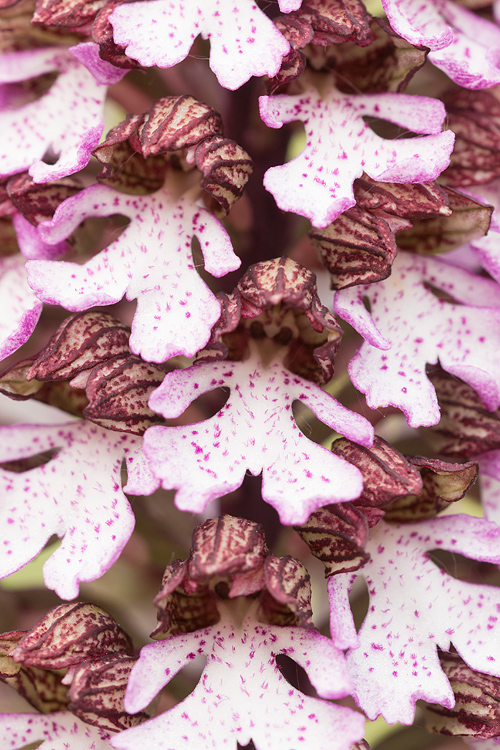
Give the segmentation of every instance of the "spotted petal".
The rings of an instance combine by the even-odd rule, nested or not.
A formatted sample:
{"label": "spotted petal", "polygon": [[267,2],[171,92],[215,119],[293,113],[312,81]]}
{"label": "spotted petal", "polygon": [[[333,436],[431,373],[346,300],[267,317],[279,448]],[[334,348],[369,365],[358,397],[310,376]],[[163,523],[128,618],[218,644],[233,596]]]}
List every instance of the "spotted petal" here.
{"label": "spotted petal", "polygon": [[[344,95],[331,86],[321,95],[312,88],[300,95],[282,95],[260,98],[261,117],[269,127],[280,128],[285,123],[299,120],[304,123],[307,141],[303,152],[287,164],[270,168],[265,174],[264,185],[273,195],[280,208],[309,218],[314,226],[323,228],[335,220],[342,212],[355,205],[353,182],[365,172],[372,178],[383,182],[420,183],[436,179],[448,164],[454,140],[452,131],[440,132],[445,116],[445,109],[441,102],[428,98],[393,93],[366,95]],[[431,134],[421,138],[387,140],[376,135],[364,120],[368,115],[388,120],[420,134]]]}
{"label": "spotted petal", "polygon": [[341,652],[334,648],[330,640],[313,631],[300,628],[262,625],[249,614],[239,626],[227,614],[217,625],[190,633],[175,636],[142,649],[140,659],[132,671],[125,699],[125,708],[133,713],[147,705],[158,691],[198,654],[206,655],[207,661],[203,674],[194,692],[173,709],[139,726],[116,735],[112,742],[116,750],[137,750],[148,747],[167,750],[209,747],[219,750],[247,745],[252,739],[257,750],[273,750],[278,746],[287,748],[314,747],[318,750],[349,750],[352,743],[363,736],[363,717],[347,708],[306,696],[295,689],[284,679],[274,659],[283,652],[304,668],[320,696],[326,698],[342,697],[349,689],[349,679],[345,669]]}
{"label": "spotted petal", "polygon": [[477,560],[500,563],[500,529],[495,524],[468,516],[451,516],[400,526],[391,526],[382,521],[371,531],[371,538],[366,550],[372,557],[359,572],[366,580],[370,596],[368,613],[357,637],[347,597],[358,572],[333,576],[329,581],[332,637],[339,648],[351,647],[347,659],[358,703],[371,719],[381,713],[388,722],[412,723],[417,698],[452,708],[454,704],[453,692],[440,666],[437,649],[450,650],[451,643],[472,669],[500,676],[500,592],[494,587],[461,582],[437,567],[427,555],[428,550],[441,549],[462,554]]}
{"label": "spotted petal", "polygon": [[213,275],[219,277],[238,268],[241,262],[233,252],[229,236],[218,220],[206,210],[185,197],[178,200],[165,188],[151,195],[139,196],[120,193],[107,186],[95,185],[60,204],[52,221],[40,225],[40,236],[46,243],[56,243],[65,238],[87,217],[109,215],[119,213],[130,218],[131,223],[115,241],[84,265],[64,262],[33,261],[28,264],[29,283],[42,301],[61,305],[72,311],[82,311],[96,305],[108,305],[119,301],[125,294],[128,300],[138,299],[130,341],[132,351],[148,361],[161,362],[179,354],[191,357],[207,343],[213,325],[220,316],[220,304],[195,270],[191,246],[193,234],[199,238],[205,259],[205,269]]}
{"label": "spotted petal", "polygon": [[[382,282],[340,291],[336,294],[334,310],[366,339],[349,365],[349,372],[354,385],[366,395],[371,408],[393,405],[403,410],[411,427],[438,424],[440,413],[435,391],[425,372],[426,364],[437,364],[438,359],[443,369],[467,382],[478,392],[487,408],[494,411],[500,404],[500,288],[495,282],[451,266],[442,260],[401,253],[393,264],[391,277]],[[371,305],[371,314],[364,307],[363,297],[367,297]],[[446,295],[454,301],[441,298]]]}
{"label": "spotted petal", "polygon": [[362,477],[358,469],[322,447],[308,440],[297,427],[291,408],[295,400],[301,400],[326,424],[363,445],[371,445],[374,430],[367,420],[342,406],[318,386],[284,369],[281,364],[275,363],[265,369],[257,356],[242,362],[211,362],[168,374],[160,388],[153,392],[149,402],[150,407],[167,417],[179,416],[196,397],[220,387],[231,388],[231,396],[220,412],[210,419],[195,425],[172,427],[152,427],[146,432],[144,446],[152,469],[165,488],[178,489],[176,504],[181,509],[200,513],[211,500],[228,493],[240,486],[247,471],[255,475],[263,472],[262,497],[277,509],[283,524],[303,523],[313,510],[328,503],[346,501],[358,497],[362,490]]}
{"label": "spotted petal", "polygon": [[[290,50],[289,44],[273,23],[252,0],[205,0],[201,2],[197,0],[149,0],[119,6],[110,17],[116,43],[124,45],[126,54],[146,66],[157,65],[164,68],[171,67],[187,57],[193,42],[200,33],[204,39],[210,39],[210,66],[222,86],[232,90],[237,89],[253,76],[276,75],[280,68],[282,59]],[[300,6],[300,0],[280,0],[281,11],[287,12]]]}
{"label": "spotted petal", "polygon": [[112,750],[109,740],[112,736],[111,732],[84,723],[69,712],[65,711],[42,715],[32,713],[26,714],[0,714],[0,744],[3,748],[11,750],[20,750],[29,744],[40,741],[42,750],[94,750]]}
{"label": "spotted petal", "polygon": [[[106,87],[97,83],[91,73],[64,48],[47,48],[3,54],[0,59],[0,84],[12,84],[46,73],[58,72],[58,77],[47,93],[37,100],[16,108],[0,111],[0,128],[2,132],[0,151],[0,175],[8,175],[28,169],[35,182],[46,182],[67,176],[84,168],[90,159],[92,150],[98,143],[104,125],[102,113]],[[49,148],[59,157],[54,165],[41,161]]]}
{"label": "spotted petal", "polygon": [[116,561],[132,532],[134,525],[134,515],[121,487],[121,465],[126,460],[129,479],[124,489],[132,494],[150,494],[158,487],[148,468],[141,449],[141,440],[127,434],[108,431],[82,420],[60,425],[20,425],[0,427],[0,462],[21,461],[51,451],[58,451],[48,462],[20,473],[6,469],[0,469],[2,496],[0,507],[0,577],[4,578],[25,565],[39,553],[53,534],[63,538],[61,545],[44,565],[45,583],[63,598],[70,599],[78,595],[79,582],[98,579]]}

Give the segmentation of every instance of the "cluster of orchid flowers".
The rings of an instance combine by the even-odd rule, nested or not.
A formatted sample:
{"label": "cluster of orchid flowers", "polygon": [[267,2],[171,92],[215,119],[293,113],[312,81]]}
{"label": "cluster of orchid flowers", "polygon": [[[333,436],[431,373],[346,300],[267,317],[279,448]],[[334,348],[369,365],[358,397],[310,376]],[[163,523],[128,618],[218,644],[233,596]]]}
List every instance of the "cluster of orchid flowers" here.
{"label": "cluster of orchid flowers", "polygon": [[[63,600],[29,627],[0,634],[0,678],[26,701],[25,713],[0,713],[0,747],[87,750],[222,748],[353,750],[366,749],[365,720],[382,716],[388,724],[412,724],[420,700],[429,733],[463,736],[474,750],[500,748],[500,587],[451,575],[439,561],[440,552],[467,558],[470,570],[500,565],[500,6],[487,0],[382,0],[381,6],[359,0],[183,0],[0,0],[0,392],[3,405],[15,400],[20,422],[0,426],[0,580],[25,568],[59,537],[60,543],[42,566],[45,586]],[[157,597],[156,641],[141,648],[101,606],[77,601],[81,585],[98,580],[116,563],[132,536],[141,501],[132,507],[127,496],[149,497],[196,516],[186,560],[168,558]],[[200,654],[206,661],[200,679],[188,697],[167,706],[164,688]],[[479,478],[481,509],[474,515],[452,511]],[[315,568],[322,562],[328,590],[318,594],[306,567]],[[363,578],[369,604],[359,624],[353,614]],[[328,599],[329,631],[311,604]],[[33,400],[47,422],[33,425]],[[425,455],[403,452],[405,440]],[[309,679],[292,679],[298,665]],[[248,478],[263,475],[258,491]]]}

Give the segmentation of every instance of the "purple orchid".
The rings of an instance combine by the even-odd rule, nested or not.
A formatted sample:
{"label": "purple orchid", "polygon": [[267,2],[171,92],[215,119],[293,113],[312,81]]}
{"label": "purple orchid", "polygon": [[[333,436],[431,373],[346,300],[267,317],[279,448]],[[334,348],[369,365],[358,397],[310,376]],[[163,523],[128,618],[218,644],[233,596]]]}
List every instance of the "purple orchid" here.
{"label": "purple orchid", "polygon": [[138,299],[130,341],[131,350],[148,361],[161,362],[179,354],[191,357],[207,343],[212,326],[220,316],[220,304],[196,271],[191,250],[192,236],[198,236],[204,256],[206,270],[217,278],[238,268],[241,262],[233,251],[229,236],[217,218],[193,201],[189,194],[179,198],[170,187],[165,187],[152,195],[134,196],[121,193],[107,186],[95,185],[64,201],[57,210],[52,221],[41,224],[39,231],[42,242],[56,244],[67,237],[89,216],[106,216],[119,213],[130,218],[131,222],[120,237],[83,266],[69,262],[33,261],[27,265],[30,286],[42,301],[63,306],[72,311],[86,310],[95,305],[108,305],[117,302],[126,294],[127,300]]}
{"label": "purple orchid", "polygon": [[[403,410],[410,426],[433,425],[439,421],[439,408],[433,387],[425,373],[425,364],[436,364],[438,359],[444,369],[464,380],[477,390],[487,408],[494,411],[500,404],[499,353],[500,339],[500,289],[495,282],[449,265],[443,260],[405,253],[399,255],[393,264],[391,277],[383,282],[353,287],[336,293],[334,306],[338,315],[352,325],[366,339],[349,365],[349,372],[354,385],[366,395],[371,408],[393,405]],[[362,302],[365,296],[370,300],[371,314]],[[442,294],[433,293],[433,288]]]}
{"label": "purple orchid", "polygon": [[[39,553],[53,534],[63,537],[62,544],[44,565],[45,584],[56,591],[62,598],[71,599],[78,595],[79,582],[93,580],[101,576],[117,559],[130,536],[134,526],[134,516],[124,493],[150,495],[160,484],[153,478],[142,453],[141,440],[126,434],[104,430],[91,423],[77,421],[60,425],[17,425],[0,427],[0,458],[1,462],[20,461],[54,450],[56,454],[42,465],[16,473],[8,469],[0,469],[0,481],[3,487],[3,498],[0,510],[2,529],[0,577],[4,578],[25,565]],[[121,480],[121,466],[124,459],[127,465],[128,481],[122,491]]]}
{"label": "purple orchid", "polygon": [[[35,182],[48,182],[71,174],[85,167],[91,157],[92,149],[98,144],[103,128],[103,105],[107,88],[95,80],[93,76],[66,48],[51,48],[14,52],[0,56],[0,84],[18,83],[45,73],[58,73],[58,78],[40,99],[0,112],[0,125],[3,134],[0,152],[0,175],[9,175],[28,169]],[[54,164],[44,163],[43,158],[49,148],[58,158]]]}
{"label": "purple orchid", "polygon": [[292,410],[292,404],[296,399],[305,404],[326,424],[363,445],[371,445],[374,430],[366,419],[342,406],[318,386],[290,372],[278,360],[265,367],[255,353],[243,362],[217,362],[198,365],[168,374],[163,383],[150,397],[149,407],[169,418],[179,416],[197,396],[221,387],[228,387],[231,392],[228,402],[214,417],[198,424],[175,427],[152,427],[145,433],[144,448],[154,474],[161,480],[164,487],[178,489],[176,504],[181,509],[200,513],[211,500],[228,493],[240,486],[247,471],[255,475],[263,471],[262,497],[278,511],[282,524],[303,523],[313,510],[327,503],[347,501],[358,497],[362,489],[361,475],[356,468],[306,438],[298,428]]}
{"label": "purple orchid", "polygon": [[167,750],[190,748],[202,744],[214,747],[232,746],[236,741],[245,746],[252,739],[257,750],[273,750],[278,732],[284,747],[292,747],[304,743],[322,750],[346,750],[363,735],[363,718],[349,709],[306,696],[295,689],[285,680],[277,667],[274,657],[283,652],[305,669],[318,694],[323,698],[339,698],[350,690],[350,682],[341,652],[334,647],[330,640],[313,631],[290,627],[281,627],[259,623],[251,610],[240,624],[228,608],[220,607],[222,620],[214,626],[175,636],[142,649],[140,658],[132,672],[125,699],[125,708],[132,713],[143,709],[169,681],[198,654],[206,655],[207,663],[199,683],[191,695],[170,711],[114,737],[111,744],[118,750],[136,750],[149,745]]}
{"label": "purple orchid", "polygon": [[[372,557],[360,571],[333,576],[329,581],[332,638],[339,648],[351,648],[346,659],[354,682],[356,701],[371,719],[380,714],[389,722],[413,722],[415,702],[420,698],[449,707],[454,705],[453,692],[440,666],[436,647],[449,651],[451,643],[472,668],[489,674],[500,675],[500,649],[498,645],[500,594],[495,588],[461,582],[436,567],[426,553],[434,549],[445,549],[479,560],[500,563],[500,526],[467,516],[453,516],[400,526],[392,526],[382,522],[373,529],[366,550]],[[359,573],[365,577],[370,594],[369,612],[357,635],[348,602],[348,594]]]}
{"label": "purple orchid", "polygon": [[[454,136],[451,131],[441,132],[445,117],[445,110],[441,102],[429,98],[395,94],[350,96],[343,94],[330,84],[321,93],[311,88],[302,94],[260,97],[260,115],[268,127],[281,128],[284,123],[300,120],[305,125],[307,142],[303,152],[289,163],[269,169],[265,174],[264,185],[273,195],[280,208],[309,218],[315,227],[326,227],[343,212],[355,205],[353,182],[365,172],[374,179],[381,181],[406,183],[423,182],[436,179],[449,163],[449,156],[453,147]],[[364,118],[370,116],[382,118],[418,133],[430,135],[416,139],[388,140],[376,135]]]}
{"label": "purple orchid", "polygon": [[[177,0],[148,0],[147,2],[124,4],[115,9],[110,18],[114,31],[114,42],[124,46],[127,54],[145,66],[157,65],[164,68],[175,65],[187,57],[194,41],[200,34],[211,43],[210,66],[223,87],[233,90],[239,88],[253,76],[275,75],[280,68],[283,57],[290,51],[290,45],[269,18],[264,14],[253,0],[240,0],[239,4],[231,0],[207,0],[200,2]],[[289,12],[300,7],[301,0],[279,0],[281,12]]]}

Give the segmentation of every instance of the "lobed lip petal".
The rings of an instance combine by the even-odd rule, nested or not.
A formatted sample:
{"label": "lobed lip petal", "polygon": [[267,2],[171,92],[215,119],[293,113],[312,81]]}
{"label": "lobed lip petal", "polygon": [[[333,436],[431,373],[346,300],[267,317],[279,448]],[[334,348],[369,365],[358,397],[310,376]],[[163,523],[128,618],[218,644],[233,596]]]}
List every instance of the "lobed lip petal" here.
{"label": "lobed lip petal", "polygon": [[250,613],[238,627],[226,613],[217,625],[186,634],[176,635],[164,641],[143,648],[138,662],[132,671],[125,699],[126,710],[134,712],[147,705],[157,692],[198,653],[208,657],[205,669],[195,690],[176,707],[139,726],[116,735],[111,744],[118,750],[130,750],[142,747],[165,747],[164,738],[168,736],[168,746],[177,749],[204,746],[222,747],[237,742],[246,746],[251,739],[259,750],[271,750],[277,746],[296,747],[300,744],[314,745],[319,750],[346,750],[363,735],[363,717],[349,709],[306,696],[293,688],[279,672],[275,659],[278,654],[284,653],[304,668],[320,696],[325,698],[342,697],[349,689],[349,680],[341,654],[328,639],[313,631],[292,627],[280,627],[258,623]]}
{"label": "lobed lip petal", "polygon": [[[103,109],[106,87],[96,82],[91,73],[64,48],[47,48],[3,54],[0,59],[0,85],[21,81],[49,72],[58,72],[58,77],[47,93],[36,101],[0,113],[0,126],[3,134],[0,152],[0,175],[8,175],[28,169],[35,182],[46,182],[64,177],[84,168],[90,159],[92,150],[98,143],[103,127]],[[54,165],[44,163],[42,159],[50,147],[59,157]]]}
{"label": "lobed lip petal", "polygon": [[3,490],[0,510],[3,552],[0,573],[2,578],[23,567],[39,553],[53,534],[63,537],[63,542],[44,565],[44,576],[47,587],[55,590],[62,598],[71,599],[78,595],[79,582],[98,579],[114,563],[131,535],[134,525],[134,516],[121,485],[121,466],[125,458],[128,471],[128,483],[124,489],[131,494],[151,494],[158,486],[147,467],[141,448],[141,440],[125,434],[106,431],[89,422],[77,421],[61,425],[17,425],[0,428],[0,461],[5,462],[24,459],[48,451],[58,451],[49,462],[27,472],[15,473],[6,469],[0,470],[0,480]]}
{"label": "lobed lip petal", "polygon": [[[300,95],[260,96],[260,116],[269,127],[280,128],[285,123],[299,120],[305,123],[307,143],[301,154],[286,164],[270,168],[265,174],[264,185],[274,196],[279,208],[310,218],[314,227],[325,228],[345,211],[355,205],[353,182],[365,172],[372,178],[384,182],[416,183],[434,180],[448,166],[455,135],[450,131],[440,132],[445,116],[444,105],[438,100],[401,94],[353,95],[342,94],[331,85],[322,96],[312,88]],[[387,120],[427,136],[416,139],[387,140],[377,136],[362,118],[370,115]]]}
{"label": "lobed lip petal", "polygon": [[41,747],[50,750],[66,750],[69,746],[73,750],[111,750],[112,746],[109,741],[112,735],[109,731],[85,724],[69,711],[52,713],[48,715],[38,715],[33,713],[0,714],[0,743],[6,748],[13,750],[20,750],[28,744],[34,742],[42,742]]}
{"label": "lobed lip petal", "polygon": [[234,254],[229,236],[220,222],[208,211],[187,197],[177,198],[166,187],[151,195],[141,196],[126,195],[106,186],[95,185],[64,201],[57,210],[52,221],[43,223],[39,230],[41,238],[53,244],[68,236],[88,216],[104,216],[119,213],[130,218],[131,222],[120,237],[82,266],[75,263],[59,262],[56,267],[49,261],[30,261],[28,268],[30,284],[42,301],[62,305],[72,311],[85,310],[95,305],[109,305],[124,297],[138,300],[130,341],[132,351],[148,361],[160,363],[178,354],[192,357],[208,342],[212,326],[220,315],[220,304],[194,268],[191,247],[192,236],[199,236],[208,273],[219,277],[239,267],[241,260]]}
{"label": "lobed lip petal", "polygon": [[176,427],[152,427],[145,433],[144,446],[153,471],[166,488],[177,489],[176,504],[182,509],[200,513],[212,499],[221,496],[240,486],[247,470],[255,474],[263,472],[262,497],[278,511],[282,524],[303,523],[313,510],[328,503],[352,500],[362,492],[361,474],[357,468],[307,439],[297,427],[290,407],[295,399],[302,401],[326,424],[361,444],[370,445],[373,439],[373,429],[367,420],[342,406],[318,386],[290,372],[277,363],[265,368],[255,355],[242,362],[212,362],[169,373],[160,387],[150,397],[149,406],[167,417],[179,416],[196,397],[222,386],[230,388],[231,394],[227,403],[217,415],[199,424]]}
{"label": "lobed lip petal", "polygon": [[[349,372],[354,385],[366,395],[371,408],[393,405],[403,410],[411,427],[435,425],[439,422],[440,414],[435,391],[425,371],[426,364],[437,364],[438,359],[444,369],[465,381],[479,393],[486,408],[493,411],[500,405],[499,353],[500,287],[493,281],[475,275],[437,259],[405,253],[398,256],[393,265],[391,278],[381,282],[336,292],[335,309],[339,316],[352,324],[366,339],[349,365]],[[364,295],[370,300],[372,311],[368,313],[362,301]],[[446,295],[454,301],[442,299]]]}
{"label": "lobed lip petal", "polygon": [[[120,5],[109,17],[114,30],[114,42],[125,46],[125,53],[145,66],[157,65],[167,69],[187,57],[194,40],[200,34],[211,43],[210,66],[222,86],[231,90],[237,89],[253,76],[274,75],[278,72],[283,58],[290,50],[290,45],[267,16],[250,0],[209,0],[185,3],[180,0],[151,0],[145,2]],[[286,13],[300,6],[300,0],[282,0]]]}
{"label": "lobed lip petal", "polygon": [[[366,549],[371,558],[359,573],[365,577],[370,594],[369,610],[357,638],[346,597],[358,573],[346,573],[331,577],[329,583],[332,635],[338,648],[352,647],[347,658],[357,703],[371,719],[382,713],[387,722],[413,723],[416,699],[422,699],[451,708],[454,703],[453,693],[439,663],[437,648],[449,651],[451,644],[473,669],[500,676],[500,649],[498,640],[500,595],[495,587],[461,582],[436,567],[426,553],[432,549],[443,549],[462,554],[471,558],[498,564],[500,560],[499,545],[500,529],[496,524],[467,516],[456,515],[402,526],[390,526],[382,521],[373,529]],[[369,668],[370,680],[365,679]]]}

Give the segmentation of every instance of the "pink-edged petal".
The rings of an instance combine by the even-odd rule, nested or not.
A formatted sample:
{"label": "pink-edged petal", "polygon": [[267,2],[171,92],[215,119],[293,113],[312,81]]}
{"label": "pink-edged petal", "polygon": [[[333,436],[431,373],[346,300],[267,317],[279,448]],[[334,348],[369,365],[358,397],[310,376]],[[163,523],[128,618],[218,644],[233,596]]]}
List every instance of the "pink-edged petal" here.
{"label": "pink-edged petal", "polygon": [[282,652],[303,666],[320,696],[328,698],[344,696],[351,687],[341,652],[336,649],[330,640],[314,632],[299,628],[262,625],[249,616],[239,626],[225,613],[216,626],[176,636],[144,648],[132,672],[125,700],[126,710],[135,712],[147,704],[166,683],[197,654],[206,654],[207,662],[199,683],[191,695],[173,709],[138,727],[119,734],[112,740],[116,750],[136,750],[147,747],[169,750],[185,748],[210,747],[218,750],[238,744],[245,746],[252,740],[257,750],[274,750],[277,745],[288,748],[313,746],[319,750],[349,750],[351,744],[363,736],[363,717],[349,709],[306,696],[295,689],[284,679],[274,659]]}
{"label": "pink-edged petal", "polygon": [[397,33],[415,46],[425,46],[433,50],[444,48],[451,44],[454,33],[441,14],[442,0],[382,0],[382,4],[390,24]]}
{"label": "pink-edged petal", "polygon": [[444,72],[458,85],[471,89],[480,89],[492,87],[500,83],[500,29],[494,24],[449,0],[442,0],[441,12],[445,21],[451,24],[453,28],[453,40],[451,44],[440,50],[431,52],[428,58],[433,64]]}
{"label": "pink-edged petal", "polygon": [[99,45],[93,42],[84,42],[69,48],[69,52],[83,65],[84,65],[98,83],[102,85],[112,85],[118,83],[127,73],[128,69],[119,68],[100,58],[99,53]]}
{"label": "pink-edged petal", "polygon": [[25,259],[19,254],[0,258],[0,361],[14,352],[29,339],[39,319],[43,306],[29,287],[26,280]]}
{"label": "pink-edged petal", "polygon": [[51,260],[58,257],[68,251],[69,247],[64,240],[56,244],[48,244],[43,242],[40,238],[37,228],[32,224],[20,213],[15,212],[12,219],[16,232],[17,240],[20,250],[26,260],[37,259],[43,258]]}
{"label": "pink-edged petal", "polygon": [[70,599],[78,595],[79,582],[97,579],[116,561],[132,532],[134,525],[134,516],[121,485],[121,466],[125,458],[129,477],[127,492],[143,494],[154,491],[159,485],[146,470],[140,440],[127,434],[104,430],[91,423],[76,421],[68,424],[47,426],[20,425],[0,427],[0,462],[15,461],[49,451],[58,451],[47,463],[30,470],[17,473],[1,468],[2,499],[0,506],[0,577],[4,578],[25,565],[39,553],[52,535],[56,534],[64,540],[44,566],[45,583],[63,598]]}
{"label": "pink-edged petal", "polygon": [[[46,182],[67,176],[85,167],[91,157],[92,150],[98,143],[103,127],[102,109],[107,88],[96,82],[91,73],[64,48],[49,48],[3,54],[0,59],[0,84],[13,84],[48,72],[58,72],[58,77],[47,93],[37,100],[16,108],[0,111],[0,127],[2,134],[0,153],[0,175],[8,175],[28,169],[35,182]],[[42,160],[49,147],[59,157],[54,164],[47,164]]]}
{"label": "pink-edged petal", "polygon": [[83,722],[67,710],[46,715],[41,715],[34,713],[0,714],[0,746],[6,750],[20,750],[26,746],[35,742],[41,742],[41,750],[107,750],[111,750],[112,746],[109,741],[114,734]]}
{"label": "pink-edged petal", "polygon": [[[233,90],[239,88],[252,76],[275,75],[280,68],[282,59],[290,50],[289,44],[273,23],[252,0],[206,0],[202,3],[196,0],[186,3],[181,0],[149,0],[145,2],[120,5],[110,16],[115,42],[125,46],[126,54],[146,66],[156,65],[166,68],[175,65],[187,56],[193,42],[200,33],[204,39],[210,39],[210,66],[223,87]],[[297,0],[285,0],[286,12],[296,8]]]}
{"label": "pink-edged petal", "polygon": [[167,417],[178,416],[197,396],[223,386],[231,390],[231,397],[218,414],[202,423],[177,427],[152,427],[145,433],[144,448],[154,474],[161,479],[165,488],[178,489],[176,504],[181,509],[200,513],[211,500],[222,496],[240,486],[247,470],[256,475],[263,471],[262,497],[278,511],[282,524],[303,523],[313,510],[328,503],[346,501],[358,497],[362,490],[362,478],[358,469],[322,447],[308,440],[298,428],[292,412],[292,402],[299,400],[308,405],[319,418],[333,429],[364,445],[370,445],[373,439],[373,428],[363,417],[348,410],[314,384],[286,370],[278,363],[264,369],[258,357],[253,356],[243,362],[206,363],[168,374],[160,388],[153,392],[149,402],[151,408]]}
{"label": "pink-edged petal", "polygon": [[[347,209],[355,205],[353,182],[365,172],[374,179],[388,182],[410,183],[434,180],[448,166],[455,135],[450,131],[440,132],[445,116],[444,106],[437,100],[394,93],[352,96],[343,94],[331,87],[321,95],[312,89],[301,95],[282,95],[260,98],[260,116],[269,127],[280,128],[284,123],[300,120],[305,124],[307,143],[301,154],[286,164],[270,168],[265,174],[264,185],[273,195],[280,208],[309,218],[315,227],[326,227]],[[431,134],[420,138],[389,140],[377,136],[363,118],[371,115],[385,119],[421,134]]]}
{"label": "pink-edged petal", "polygon": [[[372,558],[359,572],[366,580],[370,596],[368,613],[358,635],[359,642],[347,655],[349,670],[354,682],[356,700],[371,719],[381,713],[388,722],[412,723],[416,699],[422,699],[451,708],[454,704],[453,693],[439,663],[437,647],[449,651],[451,643],[472,669],[500,676],[500,620],[500,592],[494,587],[461,582],[441,570],[431,560],[426,552],[436,549],[444,549],[479,560],[498,564],[500,560],[500,529],[495,524],[468,516],[450,516],[402,526],[394,526],[381,522],[373,529],[367,549]],[[337,646],[345,645],[352,640],[352,620],[347,616],[338,616],[335,606],[344,600],[357,574],[348,573],[332,577],[329,582],[333,637]]]}
{"label": "pink-edged petal", "polygon": [[193,234],[198,237],[205,260],[206,270],[217,278],[238,268],[241,262],[233,251],[229,236],[223,226],[210,212],[192,202],[189,197],[175,198],[166,188],[147,196],[126,195],[106,186],[95,185],[60,204],[51,222],[41,223],[39,233],[44,242],[57,243],[66,238],[88,216],[104,216],[119,213],[130,218],[131,223],[115,241],[84,265],[62,262],[55,265],[49,261],[33,261],[28,264],[29,283],[42,301],[61,305],[72,311],[85,310],[93,306],[113,304],[124,297],[138,300],[130,341],[131,350],[147,361],[162,362],[180,353],[190,358],[207,343],[213,325],[220,316],[220,303],[195,270],[191,247]]}
{"label": "pink-edged petal", "polygon": [[[371,408],[392,405],[402,409],[411,427],[437,424],[440,414],[435,391],[425,372],[426,364],[440,363],[444,369],[469,383],[478,392],[487,408],[494,411],[500,403],[500,289],[496,283],[450,265],[443,260],[404,253],[399,255],[393,265],[391,277],[382,282],[340,291],[335,296],[335,311],[367,339],[350,363],[349,372],[354,385],[364,393]],[[442,300],[432,292],[433,287],[449,295],[459,304]],[[363,303],[364,296],[370,300],[371,310],[369,315]]]}

